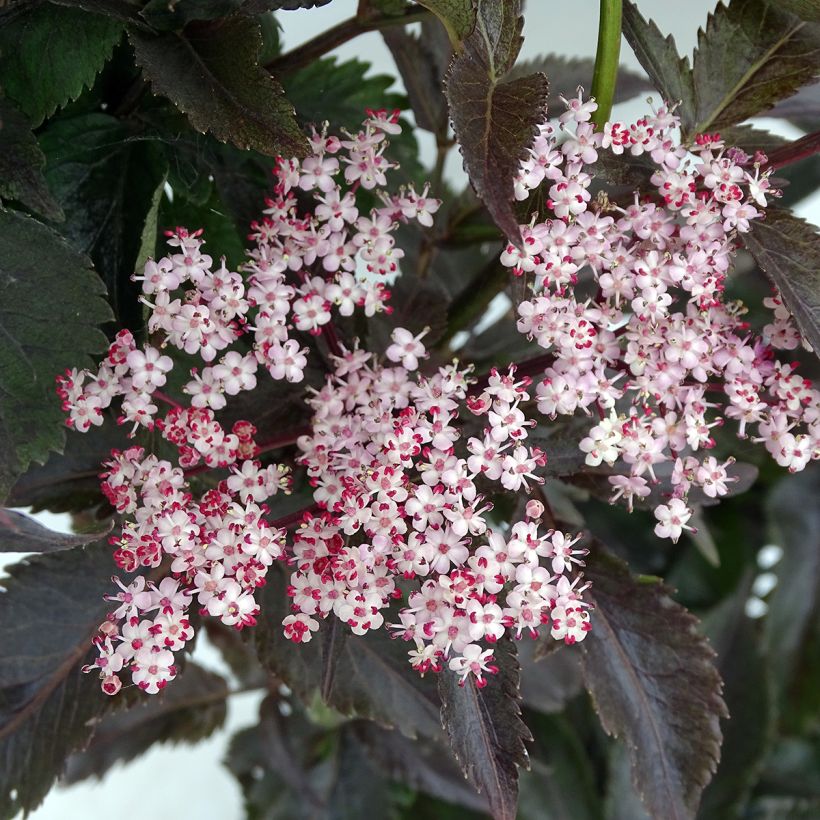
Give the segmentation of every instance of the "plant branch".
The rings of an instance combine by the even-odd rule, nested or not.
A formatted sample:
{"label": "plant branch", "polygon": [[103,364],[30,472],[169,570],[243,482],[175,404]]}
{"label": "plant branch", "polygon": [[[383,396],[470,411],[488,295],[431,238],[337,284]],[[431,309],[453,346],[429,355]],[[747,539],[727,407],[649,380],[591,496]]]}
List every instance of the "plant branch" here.
{"label": "plant branch", "polygon": [[622,0],[600,0],[600,14],[597,47],[591,93],[599,106],[591,117],[596,130],[601,130],[610,117],[613,103],[619,63],[622,23]]}
{"label": "plant branch", "polygon": [[306,66],[339,46],[364,33],[396,25],[404,25],[426,19],[431,15],[427,9],[412,7],[405,10],[403,14],[374,16],[369,19],[355,16],[343,21],[305,43],[265,64],[267,70],[278,75],[294,71]]}

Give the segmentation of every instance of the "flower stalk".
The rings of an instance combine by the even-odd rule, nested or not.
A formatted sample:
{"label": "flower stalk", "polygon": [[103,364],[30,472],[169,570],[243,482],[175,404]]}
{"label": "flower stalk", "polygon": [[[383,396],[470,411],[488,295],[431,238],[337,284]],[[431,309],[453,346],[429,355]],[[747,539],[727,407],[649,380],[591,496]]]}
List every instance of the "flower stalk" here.
{"label": "flower stalk", "polygon": [[619,64],[622,22],[622,0],[600,0],[600,14],[597,47],[591,93],[597,102],[598,108],[592,115],[592,121],[596,130],[601,130],[609,118],[612,108]]}

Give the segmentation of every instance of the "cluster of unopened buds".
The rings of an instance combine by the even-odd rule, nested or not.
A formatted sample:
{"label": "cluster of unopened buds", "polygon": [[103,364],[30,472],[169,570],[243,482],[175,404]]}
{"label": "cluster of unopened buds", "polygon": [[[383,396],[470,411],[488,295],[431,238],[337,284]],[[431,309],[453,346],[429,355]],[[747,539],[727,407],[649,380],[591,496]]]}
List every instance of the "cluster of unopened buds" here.
{"label": "cluster of unopened buds", "polygon": [[[772,195],[765,156],[725,146],[718,135],[701,135],[688,150],[673,139],[679,120],[665,107],[631,124],[612,122],[596,133],[589,119],[597,104],[578,95],[556,124],[543,123],[516,181],[516,197],[524,201],[535,188],[546,189],[549,217],[522,226],[523,246],[507,245],[501,262],[531,282],[533,295],[518,306],[518,330],[547,351],[535,389],[539,411],[552,419],[581,412],[598,418],[580,444],[587,465],[607,473],[614,500],[623,499],[630,508],[659,484],[668,498],[655,507],[657,535],[677,541],[692,515],[690,495],[694,489],[711,498],[726,495],[734,479],[731,458],[722,462],[707,453],[715,444],[711,431],[728,419],[738,424],[738,436],[763,443],[778,464],[796,472],[820,456],[820,393],[790,365],[776,360],[775,350],[792,350],[804,344],[778,293],[763,303],[774,311],[773,321],[756,335],[744,319],[745,306],[725,299],[725,283],[742,233],[749,231]],[[589,193],[601,152],[649,159],[655,165],[650,181],[656,193],[620,205]]]}
{"label": "cluster of unopened buds", "polygon": [[[400,274],[401,251],[394,242],[397,225],[413,219],[428,227],[440,202],[411,188],[386,193],[387,135],[399,131],[398,115],[371,111],[358,135],[313,133],[309,158],[279,161],[263,221],[253,224],[254,245],[238,273],[204,253],[201,232],[173,231],[168,256],[146,264],[141,280],[151,342],[141,347],[127,330],[117,336],[96,373],[71,371],[58,381],[69,425],[82,432],[102,423],[114,399],[131,437],[144,427],[174,455],[163,459],[136,446],[112,454],[102,475],[104,492],[125,523],[112,541],[121,570],[140,573],[110,598],[117,605],[95,639],[99,656],[92,665],[108,694],[120,690],[124,671],[147,693],[159,692],[177,673],[175,655],[193,638],[190,607],[238,629],[254,623],[259,611],[254,595],[276,560],[289,567],[291,610],[282,627],[295,643],[308,642],[323,618],[338,618],[359,635],[382,628],[410,643],[410,661],[422,673],[447,667],[482,686],[494,668],[492,645],[502,636],[547,633],[570,644],[583,639],[591,624],[579,568],[586,553],[574,535],[540,524],[546,511],[539,495],[546,455],[528,441],[534,407],[547,416],[598,413],[580,447],[589,469],[606,470],[615,494],[630,506],[663,481],[670,491],[656,510],[658,535],[675,539],[689,526],[691,489],[716,498],[729,490],[731,464],[703,456],[723,415],[739,422],[742,436],[751,424],[779,463],[798,470],[818,451],[818,393],[772,356],[774,348],[794,348],[802,342],[779,298],[770,300],[775,319],[758,339],[741,319],[742,307],[723,301],[723,287],[739,234],[761,213],[769,183],[762,161],[724,148],[717,138],[702,138],[691,156],[671,139],[677,120],[665,108],[631,126],[614,123],[596,135],[588,121],[594,102],[571,100],[558,125],[543,124],[515,186],[518,199],[546,184],[553,218],[522,226],[523,243],[505,248],[502,263],[533,280],[533,296],[519,306],[519,329],[550,354],[479,378],[458,362],[425,371],[425,336],[397,326],[385,351],[369,351],[341,338],[332,317],[391,312],[386,277]],[[288,440],[260,441],[250,420],[222,426],[219,411],[262,378],[301,382],[308,362],[310,335],[321,335],[328,372],[323,387],[309,390],[310,424]],[[651,155],[658,200],[638,199],[624,207],[589,196],[592,165],[601,150]],[[313,506],[276,520],[268,499],[291,488],[291,469],[263,457],[285,443],[295,443],[313,491]],[[162,391],[176,362],[200,359],[183,386],[185,406]],[[511,524],[493,520],[491,497],[505,492],[521,499],[519,520]],[[217,485],[197,495],[190,479],[208,469],[223,471]],[[360,187],[382,203],[363,215],[356,204]],[[594,298],[576,298],[575,287],[591,283]]]}

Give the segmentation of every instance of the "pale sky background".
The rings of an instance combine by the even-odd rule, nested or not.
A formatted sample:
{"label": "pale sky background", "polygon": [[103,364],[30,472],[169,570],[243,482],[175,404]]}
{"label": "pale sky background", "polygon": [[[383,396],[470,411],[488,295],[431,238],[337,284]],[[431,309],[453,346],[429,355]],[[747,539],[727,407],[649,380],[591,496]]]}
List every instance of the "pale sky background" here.
{"label": "pale sky background", "polygon": [[[196,746],[156,747],[133,763],[115,766],[101,782],[89,781],[72,787],[52,789],[42,806],[29,816],[34,820],[69,820],[113,816],[120,820],[241,820],[244,816],[239,785],[221,764],[230,736],[238,729],[254,724],[261,695],[251,692],[230,699],[226,728]],[[572,57],[594,57],[597,34],[598,0],[529,0],[526,9],[522,60],[552,52]],[[715,0],[638,0],[643,15],[654,18],[662,32],[674,34],[680,53],[691,53],[696,43],[697,26],[705,24],[707,13],[716,6]],[[356,12],[356,0],[335,0],[319,10],[280,13],[285,49],[290,49]],[[342,60],[354,58],[371,60],[373,72],[396,74],[392,59],[378,32],[364,35],[334,51]],[[229,674],[217,652],[199,637],[194,658],[211,669]],[[820,193],[803,201],[797,212],[816,224],[820,223]],[[633,119],[646,110],[644,99],[638,98],[615,108],[620,119]],[[759,120],[759,124],[792,139],[801,135],[800,130],[776,120]],[[69,516],[39,515],[39,520],[51,528],[66,531]],[[431,136],[420,132],[423,157],[429,165],[434,149]],[[454,180],[460,177],[460,156],[453,150],[446,174]],[[639,64],[624,40],[621,55],[622,64],[639,70]],[[0,556],[0,570],[23,556],[8,553]],[[89,676],[90,687],[97,683]]]}

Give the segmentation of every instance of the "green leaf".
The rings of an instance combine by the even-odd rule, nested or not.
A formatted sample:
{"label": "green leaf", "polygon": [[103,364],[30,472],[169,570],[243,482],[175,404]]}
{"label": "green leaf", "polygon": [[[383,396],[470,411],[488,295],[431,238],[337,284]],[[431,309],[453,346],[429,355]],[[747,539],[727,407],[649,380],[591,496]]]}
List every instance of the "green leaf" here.
{"label": "green leaf", "polygon": [[68,102],[77,99],[86,87],[90,87],[122,36],[123,25],[119,21],[80,10],[46,3],[28,8],[12,21],[0,28],[0,75],[6,96],[14,101],[36,126]]}
{"label": "green leaf", "polygon": [[[95,730],[92,740],[84,750],[69,757],[66,768],[66,783],[74,783],[92,776],[100,778],[115,764],[132,760],[159,743],[194,743],[210,736],[224,724],[227,711],[228,686],[224,678],[193,663],[187,663],[183,671],[166,690],[156,697],[143,697],[132,708],[104,717]],[[87,683],[93,686],[94,681],[89,679]]]}
{"label": "green leaf", "polygon": [[394,77],[384,74],[366,76],[371,67],[369,63],[356,59],[341,62],[335,57],[326,57],[284,77],[282,83],[288,98],[294,101],[299,122],[320,126],[326,119],[334,131],[343,128],[355,131],[360,128],[367,108],[376,109],[380,108],[391,109],[400,108],[407,102],[401,96],[389,91],[394,82]]}
{"label": "green leaf", "polygon": [[157,245],[159,226],[159,213],[167,179],[167,173],[161,177],[154,191],[140,236],[140,243],[134,267],[136,271],[141,271],[148,259],[157,257]]}
{"label": "green leaf", "polygon": [[768,661],[762,648],[757,624],[745,615],[744,608],[749,594],[748,585],[744,583],[735,594],[713,610],[703,621],[703,628],[718,656],[718,668],[725,685],[724,695],[731,718],[723,725],[724,737],[720,762],[714,778],[704,791],[698,816],[702,820],[738,817],[754,784],[771,741],[774,727],[774,714]]}
{"label": "green leaf", "polygon": [[815,0],[779,0],[779,5],[790,12],[807,21],[820,22],[820,4]]}
{"label": "green leaf", "polygon": [[463,52],[453,61],[446,80],[446,91],[452,125],[464,160],[464,164],[474,188],[487,207],[493,219],[507,237],[517,245],[520,241],[519,223],[513,207],[513,181],[521,160],[529,147],[538,125],[546,117],[547,79],[541,74],[510,80],[504,80],[520,51],[523,20],[520,0],[500,4],[491,0],[478,0],[475,30],[465,39]]}
{"label": "green leaf", "polygon": [[795,216],[790,212],[775,208],[768,208],[765,219],[754,221],[751,232],[743,235],[744,244],[760,266],[780,292],[805,340],[810,344],[816,353],[820,356],[820,236],[816,227]]}
{"label": "green leaf", "polygon": [[31,210],[52,221],[63,220],[63,212],[50,193],[42,172],[45,162],[45,158],[26,118],[9,100],[0,97],[0,200],[5,199],[15,200]]}
{"label": "green leaf", "polygon": [[65,440],[63,416],[54,388],[54,378],[70,367],[91,366],[89,355],[105,348],[105,337],[96,327],[111,318],[111,312],[102,297],[104,288],[86,258],[74,251],[52,230],[30,218],[12,212],[0,211],[0,384],[0,499],[5,498],[15,479],[34,461],[44,461],[49,451],[62,449]]}
{"label": "green leaf", "polygon": [[680,57],[674,39],[671,35],[664,37],[654,22],[643,18],[634,2],[626,0],[623,7],[623,32],[636,57],[665,101],[671,103],[681,102],[677,112],[681,119],[684,130],[690,131],[695,121],[695,90],[692,71],[687,57]]}
{"label": "green leaf", "polygon": [[430,679],[422,679],[409,663],[406,643],[392,640],[382,629],[361,637],[350,635],[346,627],[332,625],[332,615],[308,644],[293,644],[284,637],[281,623],[289,612],[285,573],[273,567],[259,598],[262,616],[255,630],[260,661],[307,702],[320,691],[326,703],[342,714],[364,717],[389,727],[394,726],[411,738],[418,734],[434,737],[440,734],[438,710],[434,688]]}
{"label": "green leaf", "polygon": [[[172,201],[165,199],[161,200],[158,218],[160,228],[165,229],[174,226],[183,226],[191,230],[204,229],[205,252],[211,254],[215,260],[225,255],[228,266],[234,269],[246,259],[245,243],[234,221],[226,212],[224,206],[214,192],[202,206],[178,196]],[[163,240],[159,245],[157,253],[163,255],[169,251]]]}
{"label": "green leaf", "polygon": [[589,596],[595,606],[591,630],[582,644],[584,681],[606,732],[623,739],[629,749],[633,781],[652,817],[680,820],[694,816],[702,790],[710,780],[720,756],[721,736],[719,719],[727,714],[721,695],[721,679],[713,663],[714,653],[696,628],[697,620],[671,598],[669,590],[660,582],[634,579],[625,563],[606,553],[600,544],[593,544],[585,575],[592,585]]}
{"label": "green leaf", "polygon": [[487,685],[481,689],[476,686],[472,675],[461,687],[459,676],[447,668],[439,674],[439,693],[442,701],[441,718],[452,749],[465,774],[486,798],[495,820],[515,820],[518,797],[518,766],[529,767],[529,760],[525,744],[532,736],[521,718],[519,683],[520,669],[513,642],[503,639],[494,646],[495,664],[499,670],[497,675],[488,676]]}
{"label": "green leaf", "polygon": [[0,508],[0,552],[32,552],[47,553],[70,549],[98,540],[107,534],[111,527],[101,532],[68,535],[51,531],[30,517],[14,510]]}
{"label": "green leaf", "polygon": [[46,179],[67,215],[60,232],[80,251],[89,255],[106,284],[111,302],[120,323],[136,331],[142,327],[142,308],[139,302],[140,286],[129,279],[137,269],[139,254],[143,252],[141,231],[151,215],[158,188],[167,174],[167,164],[159,143],[140,139],[127,125],[111,115],[100,113],[90,113],[75,117],[58,118],[48,124],[41,136],[41,145],[48,158]]}
{"label": "green leaf", "polygon": [[2,582],[6,591],[0,595],[0,760],[0,817],[13,817],[19,810],[31,811],[40,803],[60,772],[69,753],[86,743],[93,732],[93,723],[110,709],[113,701],[100,691],[98,680],[82,674],[80,666],[91,658],[91,638],[109,608],[102,596],[111,590],[111,573],[116,569],[108,544],[95,545],[33,558],[7,568],[10,577]]}
{"label": "green leaf", "polygon": [[814,80],[820,73],[820,25],[805,22],[764,0],[731,0],[728,6],[719,3],[714,13],[709,15],[705,30],[699,31],[698,44],[693,63],[693,73],[697,100],[695,132],[717,131],[753,116],[796,92],[801,86]]}
{"label": "green leaf", "polygon": [[252,148],[268,155],[302,156],[307,150],[307,141],[295,121],[293,107],[284,95],[281,86],[257,61],[262,43],[260,25],[247,18],[233,17],[211,23],[192,23],[183,31],[153,35],[131,30],[130,36],[137,62],[143,69],[155,92],[168,97],[189,119],[194,128],[203,133],[208,131],[224,142],[230,142],[242,149]]}
{"label": "green leaf", "polygon": [[442,23],[455,49],[460,52],[463,42],[473,30],[476,22],[476,14],[473,0],[418,0],[419,4],[427,8],[435,14]]}

